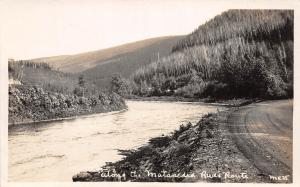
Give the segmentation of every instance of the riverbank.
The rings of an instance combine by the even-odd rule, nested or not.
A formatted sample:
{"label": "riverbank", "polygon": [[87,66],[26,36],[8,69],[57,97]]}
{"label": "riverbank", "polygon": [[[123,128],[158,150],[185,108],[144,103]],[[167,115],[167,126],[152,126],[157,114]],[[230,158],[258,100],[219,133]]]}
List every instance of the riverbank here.
{"label": "riverbank", "polygon": [[45,91],[44,89],[37,87],[26,86],[22,85],[16,86],[9,86],[9,124],[22,124],[29,123],[46,121],[61,120],[71,118],[78,116],[107,112],[116,111],[122,110],[127,108],[126,104],[123,98],[113,92],[109,93],[100,93],[95,96],[79,97],[74,94],[65,94]]}
{"label": "riverbank", "polygon": [[180,126],[180,128],[167,136],[163,136],[150,139],[147,145],[141,147],[135,150],[120,150],[120,154],[125,157],[121,160],[113,163],[108,163],[98,171],[87,171],[81,172],[73,176],[73,181],[123,181],[146,182],[196,182],[200,181],[205,182],[269,182],[268,178],[262,175],[238,149],[230,137],[230,133],[226,125],[227,116],[238,108],[231,108],[226,111],[205,115],[195,126],[190,123]]}
{"label": "riverbank", "polygon": [[244,98],[240,99],[236,99],[218,100],[210,98],[190,98],[175,96],[156,96],[146,97],[132,96],[128,98],[126,98],[127,100],[140,101],[159,101],[178,102],[199,102],[216,105],[220,105],[230,107],[234,107],[243,106],[251,103],[261,101],[258,99],[246,99]]}
{"label": "riverbank", "polygon": [[73,120],[79,118],[92,118],[98,115],[110,115],[119,113],[124,112],[128,110],[126,107],[125,109],[117,110],[119,111],[104,112],[88,114],[76,115],[69,117],[60,118],[50,119],[43,120],[37,121],[25,122],[9,123],[8,125],[10,129],[12,126],[25,125],[34,124],[45,123],[49,123],[63,121]]}

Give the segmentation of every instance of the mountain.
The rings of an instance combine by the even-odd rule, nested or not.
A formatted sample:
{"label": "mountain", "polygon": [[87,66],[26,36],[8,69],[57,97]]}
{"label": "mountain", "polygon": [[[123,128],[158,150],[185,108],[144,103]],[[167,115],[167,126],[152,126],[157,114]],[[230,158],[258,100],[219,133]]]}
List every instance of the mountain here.
{"label": "mountain", "polygon": [[[136,56],[136,51],[139,51],[139,53],[143,53],[143,57],[141,56],[138,58],[143,58],[139,60],[146,61],[143,59],[149,60],[158,54],[159,52],[161,56],[163,56],[170,52],[172,46],[182,38],[182,36],[168,36],[162,37],[152,38],[122,45],[110,48],[89,52],[82,53],[73,55],[66,55],[33,59],[30,61],[37,62],[44,62],[50,64],[53,68],[64,72],[75,73],[81,72],[95,67],[100,65],[108,64],[116,62],[122,62],[123,60],[127,61],[127,59],[136,59],[135,57],[131,57],[131,55]],[[111,71],[107,69],[106,71]],[[106,65],[106,69],[108,66]]]}
{"label": "mountain", "polygon": [[203,25],[201,25],[191,33],[181,40],[173,47],[172,51],[179,51],[186,48],[195,46],[204,45],[212,45],[218,43],[225,42],[230,39],[241,37],[248,41],[256,41],[271,40],[278,43],[279,42],[289,40],[293,40],[293,10],[230,10],[221,14],[210,20]]}
{"label": "mountain", "polygon": [[132,75],[131,87],[135,89],[131,92],[136,95],[145,96],[151,96],[172,95],[195,98],[218,98],[222,99],[243,97],[252,98],[263,98],[267,99],[293,97],[294,37],[294,10],[229,10],[217,16],[200,26],[177,43],[172,49],[172,54],[160,59],[155,60],[148,65],[140,68]]}
{"label": "mountain", "polygon": [[107,87],[110,85],[111,77],[117,74],[121,75],[128,78],[131,74],[139,68],[147,65],[151,62],[159,58],[163,58],[165,56],[170,54],[173,45],[175,45],[184,36],[174,36],[170,37],[164,37],[149,39],[132,43],[109,49],[107,51],[114,51],[114,55],[112,57],[96,61],[97,65],[82,72],[85,77],[96,85],[100,87]]}

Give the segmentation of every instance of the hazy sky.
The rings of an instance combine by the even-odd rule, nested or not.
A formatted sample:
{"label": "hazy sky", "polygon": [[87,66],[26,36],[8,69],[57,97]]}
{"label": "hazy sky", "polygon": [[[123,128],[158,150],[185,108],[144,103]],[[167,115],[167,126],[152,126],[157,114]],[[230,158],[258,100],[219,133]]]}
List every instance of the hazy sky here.
{"label": "hazy sky", "polygon": [[197,27],[209,19],[225,10],[217,6],[204,6],[200,1],[152,0],[110,0],[105,1],[97,0],[87,0],[83,1],[69,0],[9,0],[5,1],[1,0],[0,3],[5,4],[5,8],[2,17],[4,16],[3,38],[7,57],[12,58],[20,59],[67,54],[71,54],[111,47],[125,43],[153,37],[171,35],[182,35],[190,33]]}

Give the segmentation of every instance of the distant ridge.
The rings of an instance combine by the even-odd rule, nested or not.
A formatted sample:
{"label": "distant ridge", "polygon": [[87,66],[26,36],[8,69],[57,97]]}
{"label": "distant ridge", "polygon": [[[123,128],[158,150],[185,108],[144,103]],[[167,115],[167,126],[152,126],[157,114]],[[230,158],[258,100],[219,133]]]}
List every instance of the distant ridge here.
{"label": "distant ridge", "polygon": [[[47,57],[32,59],[32,61],[37,62],[44,62],[49,64],[56,69],[65,72],[74,73],[78,73],[100,65],[113,63],[120,62],[124,60],[124,56],[129,55],[135,55],[135,51],[143,52],[143,59],[139,59],[142,61],[148,60],[150,55],[152,57],[158,53],[162,56],[170,52],[173,45],[184,37],[182,36],[166,36],[160,37],[147,39],[130,43],[125,44],[118,46],[105,49],[88,52],[72,55],[63,55],[59,56]],[[128,60],[132,57],[127,56]],[[107,64],[105,68],[109,68]],[[154,47],[158,50],[153,50]],[[119,57],[122,55],[122,58]]]}

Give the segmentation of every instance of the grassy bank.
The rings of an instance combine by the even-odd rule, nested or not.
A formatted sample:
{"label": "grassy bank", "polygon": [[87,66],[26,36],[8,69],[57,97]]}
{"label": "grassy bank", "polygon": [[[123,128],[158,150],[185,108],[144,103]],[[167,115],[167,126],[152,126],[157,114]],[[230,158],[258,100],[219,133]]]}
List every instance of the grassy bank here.
{"label": "grassy bank", "polygon": [[267,180],[260,176],[258,171],[243,155],[227,135],[227,129],[224,125],[228,115],[233,108],[226,111],[213,114],[209,114],[203,117],[197,124],[193,125],[190,123],[183,125],[177,130],[166,136],[156,137],[149,140],[148,144],[137,149],[133,150],[120,150],[120,154],[125,156],[123,159],[114,163],[108,163],[98,171],[93,171],[81,172],[73,176],[73,181],[123,181],[146,182],[193,182],[197,181],[216,182],[259,182]]}

